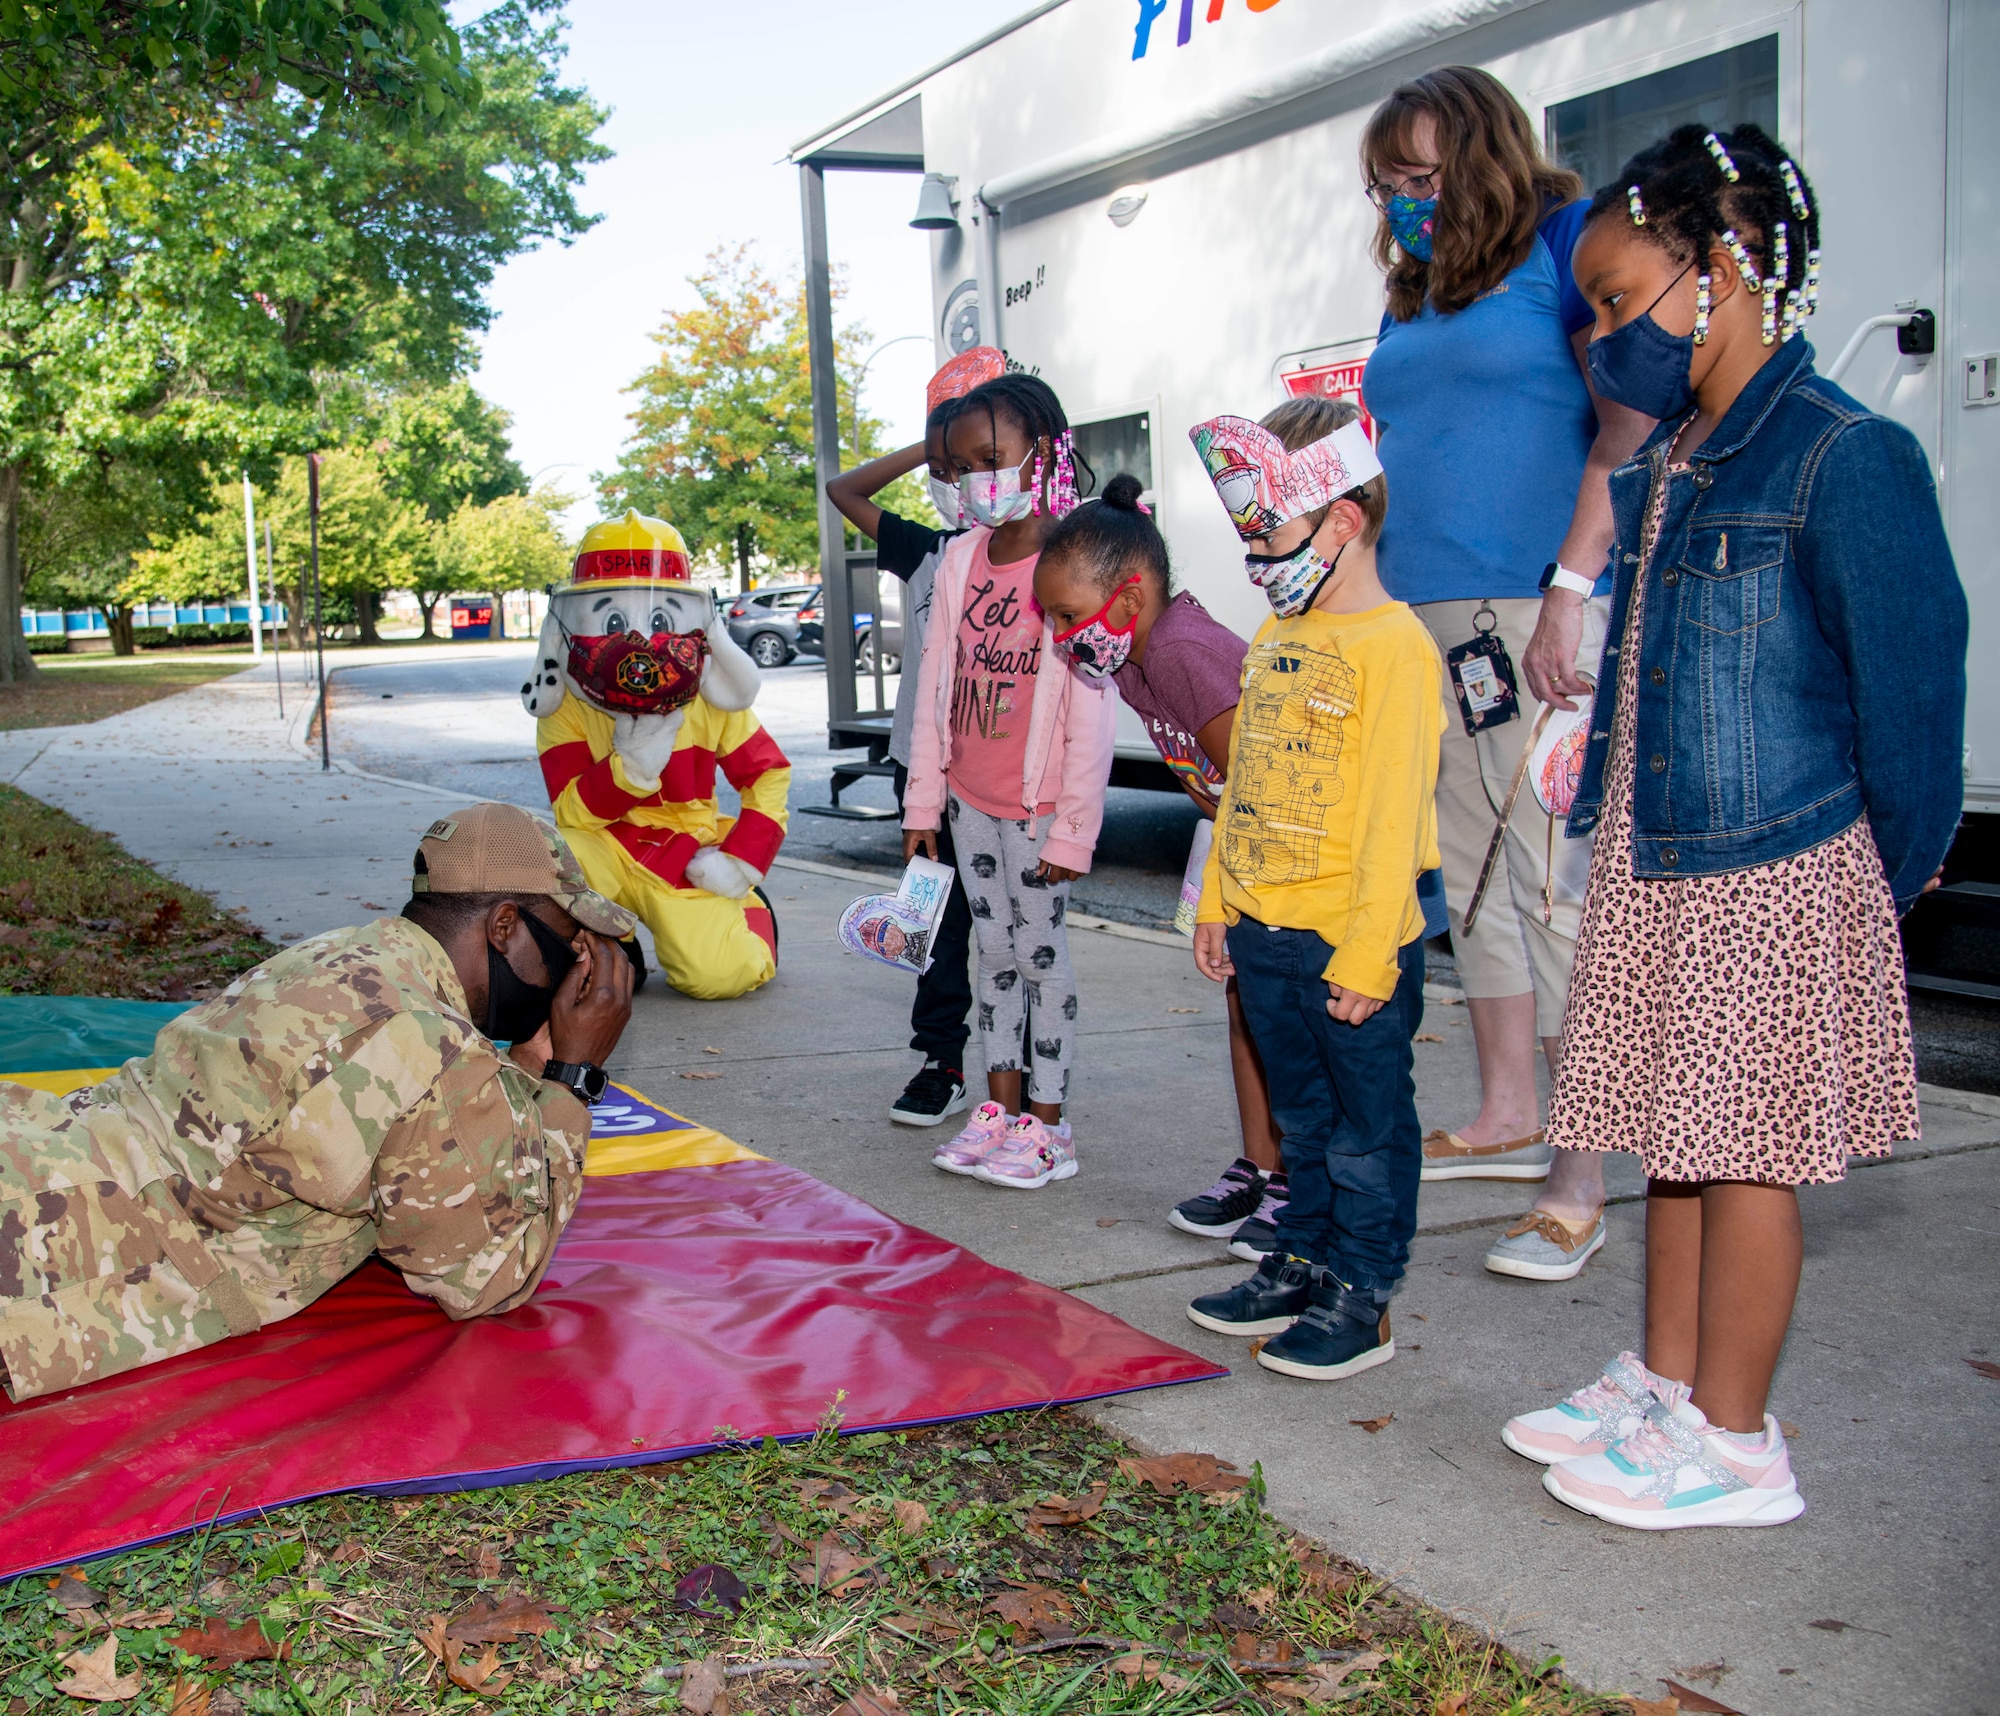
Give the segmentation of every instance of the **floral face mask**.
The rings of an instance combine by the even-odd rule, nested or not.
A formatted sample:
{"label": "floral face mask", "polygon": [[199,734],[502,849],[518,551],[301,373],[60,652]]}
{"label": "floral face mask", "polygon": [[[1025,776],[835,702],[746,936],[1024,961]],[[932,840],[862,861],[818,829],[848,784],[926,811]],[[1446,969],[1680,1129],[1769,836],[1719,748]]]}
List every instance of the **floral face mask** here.
{"label": "floral face mask", "polygon": [[1114,629],[1106,616],[1123,590],[1140,582],[1135,573],[1113,590],[1101,608],[1086,620],[1055,636],[1054,643],[1068,655],[1080,673],[1092,679],[1101,679],[1116,673],[1130,657],[1135,635],[1136,615],[1122,630]]}
{"label": "floral face mask", "polygon": [[1034,459],[1032,452],[1019,466],[1002,470],[967,472],[958,479],[958,493],[964,512],[980,525],[994,529],[1027,515],[1035,509],[1036,496],[1032,485],[1024,482],[1023,474]]}
{"label": "floral face mask", "polygon": [[684,707],[696,697],[709,648],[704,632],[643,634],[630,630],[599,636],[569,636],[567,672],[586,699],[606,710],[632,714],[665,714]]}

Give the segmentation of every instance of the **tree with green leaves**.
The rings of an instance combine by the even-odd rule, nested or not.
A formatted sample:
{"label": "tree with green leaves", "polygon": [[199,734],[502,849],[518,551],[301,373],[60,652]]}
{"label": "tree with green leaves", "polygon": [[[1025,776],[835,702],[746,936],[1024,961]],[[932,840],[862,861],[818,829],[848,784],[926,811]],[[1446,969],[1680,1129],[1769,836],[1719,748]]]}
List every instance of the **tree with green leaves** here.
{"label": "tree with green leaves", "polygon": [[[559,0],[510,0],[452,36],[434,7],[341,0],[125,6],[70,0],[65,6],[0,10],[0,109],[37,87],[73,116],[24,132],[11,158],[0,147],[0,682],[33,669],[20,638],[19,509],[31,490],[86,480],[93,469],[194,459],[217,478],[245,465],[266,478],[278,460],[329,441],[329,377],[370,384],[446,383],[469,362],[468,334],[488,320],[485,290],[501,262],[547,237],[566,242],[591,224],[574,202],[584,167],[607,153],[594,140],[605,113],[581,90],[562,85]],[[237,14],[249,21],[289,18],[305,33],[288,49],[271,29],[244,35],[238,60],[210,53]],[[65,55],[51,17],[76,23],[86,43]],[[113,88],[101,126],[83,116],[99,87]],[[154,50],[150,19],[172,38]]]}
{"label": "tree with green leaves", "polygon": [[438,598],[453,591],[490,593],[497,599],[509,591],[541,589],[564,578],[572,556],[551,515],[571,498],[546,488],[532,496],[504,495],[481,506],[468,500],[436,534],[431,589],[419,584],[415,589],[424,619],[424,637],[433,636],[433,615]]}
{"label": "tree with green leaves", "polygon": [[[654,339],[661,356],[626,389],[639,400],[629,419],[636,425],[615,471],[597,478],[606,509],[636,508],[674,523],[698,564],[736,567],[740,588],[748,590],[753,557],[784,570],[808,571],[818,566],[817,491],[803,285],[780,285],[741,247],[712,251],[702,272],[689,278],[699,300],[691,309],[670,311]],[[849,327],[836,338],[840,421],[851,422],[851,380],[866,331]],[[881,425],[864,414],[859,423],[863,457],[874,455]]]}

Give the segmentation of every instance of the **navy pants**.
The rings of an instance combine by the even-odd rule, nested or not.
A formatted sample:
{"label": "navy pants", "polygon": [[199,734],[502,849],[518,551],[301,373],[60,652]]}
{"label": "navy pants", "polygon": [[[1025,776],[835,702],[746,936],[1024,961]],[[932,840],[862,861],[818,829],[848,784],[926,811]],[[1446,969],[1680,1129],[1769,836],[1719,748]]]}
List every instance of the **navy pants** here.
{"label": "navy pants", "polygon": [[[969,969],[973,920],[964,887],[954,884],[936,933],[931,968],[918,977],[911,1015],[912,1037],[909,1046],[929,1059],[938,1059],[956,1070],[963,1071],[973,997]],[[937,833],[939,862],[957,868],[949,818],[943,818]],[[897,762],[893,782],[899,811],[903,802],[908,770]]]}
{"label": "navy pants", "polygon": [[1412,1040],[1423,1011],[1424,952],[1421,938],[1400,950],[1400,978],[1393,998],[1359,1026],[1336,1022],[1327,1011],[1329,988],[1323,973],[1334,949],[1315,932],[1270,927],[1245,917],[1226,934],[1246,1019],[1268,1074],[1271,1103],[1289,1181],[1289,1201],[1278,1223],[1275,1251],[1331,1268],[1347,1285],[1385,1297],[1403,1275],[1415,1226],[1421,1162],[1421,1138],[1414,1097]]}

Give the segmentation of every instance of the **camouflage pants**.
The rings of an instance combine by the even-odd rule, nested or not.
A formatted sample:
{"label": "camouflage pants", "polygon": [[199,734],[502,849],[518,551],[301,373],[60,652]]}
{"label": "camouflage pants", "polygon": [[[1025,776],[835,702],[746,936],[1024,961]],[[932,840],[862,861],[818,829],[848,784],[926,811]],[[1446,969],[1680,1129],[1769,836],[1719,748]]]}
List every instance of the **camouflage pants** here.
{"label": "camouflage pants", "polygon": [[232,1272],[211,1251],[176,1199],[172,1182],[154,1171],[142,1149],[116,1160],[93,1141],[61,1098],[0,1081],[0,1368],[8,1397],[18,1402],[162,1360],[259,1327],[261,1319]]}

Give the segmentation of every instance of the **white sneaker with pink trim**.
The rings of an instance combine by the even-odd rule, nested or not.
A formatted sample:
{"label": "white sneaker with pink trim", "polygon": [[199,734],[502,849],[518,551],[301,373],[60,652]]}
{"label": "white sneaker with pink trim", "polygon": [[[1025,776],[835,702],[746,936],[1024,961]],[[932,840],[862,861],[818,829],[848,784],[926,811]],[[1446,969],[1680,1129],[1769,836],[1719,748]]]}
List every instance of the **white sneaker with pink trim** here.
{"label": "white sneaker with pink trim", "polygon": [[989,1101],[976,1106],[963,1129],[933,1154],[932,1165],[950,1173],[970,1176],[975,1175],[986,1156],[1006,1143],[1010,1125],[1010,1117],[999,1104]]}
{"label": "white sneaker with pink trim", "polygon": [[1502,1440],[1511,1450],[1547,1465],[1574,1459],[1611,1447],[1639,1426],[1656,1399],[1675,1405],[1689,1393],[1685,1385],[1655,1376],[1633,1352],[1623,1352],[1606,1366],[1600,1377],[1553,1406],[1512,1417],[1502,1429]]}
{"label": "white sneaker with pink trim", "polygon": [[973,1173],[988,1184],[1014,1189],[1039,1189],[1053,1180],[1069,1179],[1079,1171],[1068,1122],[1050,1127],[1029,1111],[1016,1117],[1003,1143],[983,1158]]}
{"label": "white sneaker with pink trim", "polygon": [[1765,1526],[1791,1521],[1806,1511],[1790,1467],[1779,1421],[1767,1414],[1761,1434],[1753,1440],[1712,1427],[1690,1400],[1671,1405],[1656,1401],[1638,1427],[1609,1449],[1551,1465],[1544,1474],[1544,1489],[1566,1505],[1612,1523],[1648,1531],[1703,1526]]}

